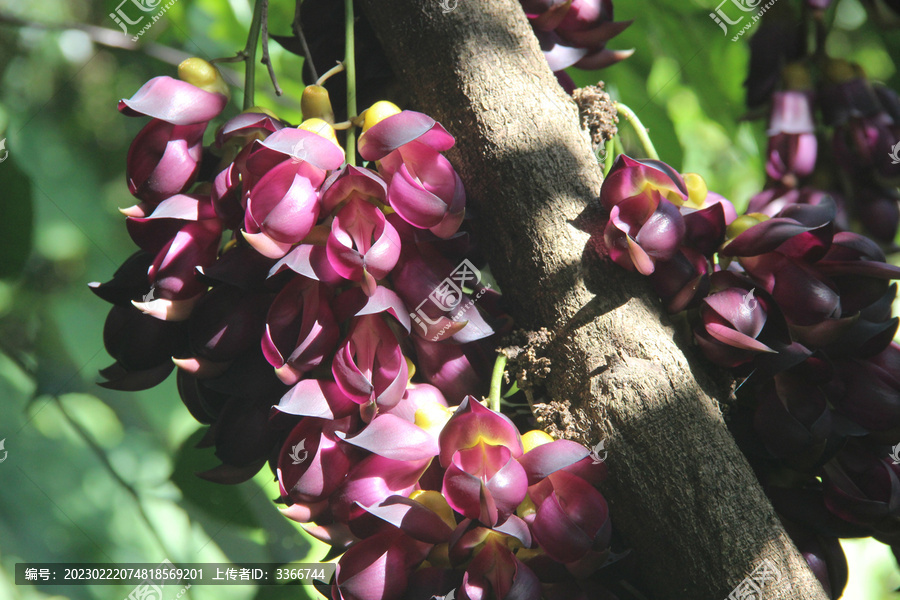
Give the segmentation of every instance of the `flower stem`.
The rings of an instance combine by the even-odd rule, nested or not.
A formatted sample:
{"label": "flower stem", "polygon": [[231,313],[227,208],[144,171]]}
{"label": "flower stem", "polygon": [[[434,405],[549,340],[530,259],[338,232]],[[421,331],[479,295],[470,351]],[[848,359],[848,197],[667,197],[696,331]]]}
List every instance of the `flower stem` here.
{"label": "flower stem", "polygon": [[609,139],[605,145],[604,168],[604,177],[606,177],[611,169],[613,164],[615,152],[615,143],[613,139]]}
{"label": "flower stem", "polygon": [[624,115],[632,125],[636,132],[641,142],[647,157],[654,160],[659,160],[659,156],[645,128],[637,116],[635,112],[625,105],[619,102],[615,102],[615,106],[618,112]]}
{"label": "flower stem", "polygon": [[507,360],[507,355],[501,352],[497,357],[492,374],[489,395],[489,407],[496,412],[500,412],[501,388]]}
{"label": "flower stem", "polygon": [[613,137],[614,153],[617,155],[625,153],[624,147],[621,140],[621,138],[618,134]]}
{"label": "flower stem", "polygon": [[245,65],[245,73],[244,92],[243,109],[246,110],[254,106],[255,80],[255,69],[256,53],[261,29],[263,9],[268,0],[256,0],[251,24],[247,39],[247,43],[242,53],[244,57]]}
{"label": "flower stem", "polygon": [[[347,119],[352,120],[357,114],[356,95],[355,54],[353,0],[345,0],[345,54],[344,67],[346,71],[347,101]],[[346,150],[346,161],[348,165],[354,165],[356,161],[356,130],[352,128],[347,131]]]}

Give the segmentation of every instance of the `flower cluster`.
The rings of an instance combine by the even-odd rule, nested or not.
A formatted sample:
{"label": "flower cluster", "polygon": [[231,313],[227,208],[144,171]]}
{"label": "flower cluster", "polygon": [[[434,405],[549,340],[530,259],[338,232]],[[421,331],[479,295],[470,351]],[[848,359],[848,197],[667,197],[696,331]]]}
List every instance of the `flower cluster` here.
{"label": "flower cluster", "polygon": [[801,57],[786,50],[781,59],[793,61],[764,82],[748,77],[748,97],[760,103],[770,102],[766,172],[770,179],[765,189],[750,202],[752,209],[771,213],[788,204],[804,203],[806,197],[828,194],[836,201],[838,212],[835,223],[842,230],[849,230],[856,220],[866,233],[885,246],[893,245],[900,223],[900,156],[895,157],[900,148],[900,99],[895,91],[881,84],[869,81],[859,66],[836,59],[828,59],[819,79],[812,78],[812,69]]}
{"label": "flower cluster", "polygon": [[121,113],[152,117],[130,147],[127,167],[129,188],[139,203],[123,210],[129,234],[140,249],[120,267],[110,282],[90,285],[97,295],[113,304],[104,331],[104,345],[117,362],[103,371],[106,388],[142,390],[162,382],[176,367],[179,394],[193,417],[210,426],[202,444],[213,447],[222,464],[200,475],[218,483],[244,482],[268,461],[279,483],[284,513],[341,554],[331,596],[351,600],[427,597],[457,590],[457,598],[540,598],[544,590],[566,595],[597,584],[587,579],[610,559],[610,525],[606,503],[597,488],[607,469],[582,445],[534,431],[522,436],[509,418],[482,406],[470,393],[484,392],[491,347],[507,320],[498,309],[498,294],[482,277],[468,234],[460,231],[465,215],[465,192],[458,174],[443,154],[455,139],[430,117],[380,101],[350,125],[362,127],[357,149],[369,168],[345,163],[324,88],[309,85],[302,101],[306,120],[294,128],[262,109],[251,109],[225,121],[203,147],[204,132],[227,105],[227,90],[212,65],[194,58],[179,67],[180,79],[156,77],[120,105]]}
{"label": "flower cluster", "polygon": [[[400,402],[411,374],[407,356],[419,356],[421,376],[458,402],[467,392],[481,389],[487,365],[484,341],[494,333],[496,292],[480,285],[478,269],[466,258],[472,249],[467,235],[458,231],[465,213],[465,194],[458,175],[441,152],[452,146],[454,139],[430,117],[380,102],[368,110],[358,148],[363,157],[377,165],[377,171],[348,165],[330,122],[313,117],[292,128],[263,110],[249,110],[223,123],[208,149],[201,142],[208,125],[227,105],[218,74],[209,64],[194,58],[180,67],[181,80],[157,76],[119,106],[122,113],[152,117],[130,147],[127,166],[129,188],[140,202],[123,211],[130,236],[140,248],[105,285],[92,284],[94,292],[114,304],[104,330],[105,345],[117,363],[103,371],[109,388],[133,390],[157,385],[177,366],[180,392],[192,413],[204,422],[215,423],[215,444],[228,478],[252,475],[271,454],[276,431],[268,422],[268,410],[288,387],[329,368],[335,381],[368,418]],[[466,280],[448,279],[459,261],[473,266]],[[453,297],[437,304],[428,297],[443,284]],[[480,291],[484,297],[477,304],[468,297]],[[412,328],[411,316],[423,326]]]}
{"label": "flower cluster", "polygon": [[737,394],[742,403],[735,420],[746,450],[765,477],[799,480],[797,487],[772,493],[777,508],[793,521],[789,529],[818,549],[809,559],[834,597],[838,597],[847,577],[837,542],[838,535],[873,535],[894,544],[900,539],[900,468],[889,459],[889,447],[900,435],[900,346],[892,342],[899,321],[890,314],[897,287],[889,282],[900,277],[900,268],[889,264],[876,242],[834,226],[839,212],[833,199],[824,194],[801,194],[802,201],[757,207],[755,198],[748,213],[737,217],[730,202],[708,190],[699,175],[680,174],[660,161],[635,160],[623,155],[617,159],[601,189],[602,218],[598,223],[588,223],[593,245],[617,264],[649,276],[670,312],[686,311],[697,347],[711,361],[746,379]]}
{"label": "flower cluster", "polygon": [[437,388],[424,384],[409,386],[402,400],[361,428],[355,404],[335,385],[307,379],[275,407],[280,414],[303,416],[291,432],[278,460],[277,473],[288,517],[303,523],[308,532],[345,552],[339,561],[332,596],[343,599],[428,598],[456,591],[456,598],[541,598],[542,590],[579,591],[579,581],[596,572],[609,558],[610,525],[606,502],[595,487],[605,475],[605,465],[590,458],[587,448],[566,440],[554,441],[540,430],[521,435],[510,420],[467,396],[458,407],[450,408]]}
{"label": "flower cluster", "polygon": [[614,22],[612,0],[520,0],[548,63],[567,92],[573,91],[576,87],[564,70],[571,66],[588,70],[600,69],[614,64],[630,56],[635,50],[613,50],[606,48],[606,43],[627,28],[633,21]]}

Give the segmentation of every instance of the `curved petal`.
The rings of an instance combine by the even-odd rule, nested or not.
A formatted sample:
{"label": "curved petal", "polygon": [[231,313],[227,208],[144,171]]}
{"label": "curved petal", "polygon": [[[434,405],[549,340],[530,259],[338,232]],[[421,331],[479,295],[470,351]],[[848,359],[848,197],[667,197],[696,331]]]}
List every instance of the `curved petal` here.
{"label": "curved petal", "polygon": [[189,83],[166,76],[161,76],[148,80],[131,98],[119,100],[119,111],[129,116],[145,115],[177,125],[185,125],[208,122],[220,113],[227,103],[227,99],[223,94],[207,92]]}

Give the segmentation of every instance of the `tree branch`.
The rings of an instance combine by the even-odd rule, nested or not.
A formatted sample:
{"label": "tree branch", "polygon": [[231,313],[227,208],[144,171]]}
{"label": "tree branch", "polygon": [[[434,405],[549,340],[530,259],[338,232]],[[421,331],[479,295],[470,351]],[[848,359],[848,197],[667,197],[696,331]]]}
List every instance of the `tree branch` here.
{"label": "tree branch", "polygon": [[132,41],[120,31],[81,23],[45,23],[26,20],[0,12],[0,23],[18,27],[28,27],[47,30],[77,30],[85,32],[94,43],[109,47],[132,51],[141,51],[148,55],[169,64],[176,65],[191,57],[189,53],[153,42],[142,44]]}
{"label": "tree branch", "polygon": [[657,598],[722,600],[764,559],[772,560],[783,576],[766,587],[766,597],[824,600],[825,594],[784,531],[749,466],[730,435],[714,398],[725,398],[725,389],[679,348],[677,337],[645,279],[604,262],[587,269],[582,261],[588,236],[570,223],[598,196],[603,176],[585,132],[580,131],[575,104],[558,88],[517,1],[459,2],[457,8],[444,14],[440,3],[417,0],[364,0],[362,4],[394,67],[425,109],[458,138],[451,156],[465,183],[479,236],[516,321],[522,328],[550,328],[554,338],[545,350],[553,365],[546,389],[556,406],[535,405],[547,429],[589,443],[608,437],[610,477],[602,488],[611,505],[613,524],[638,555],[642,580]]}

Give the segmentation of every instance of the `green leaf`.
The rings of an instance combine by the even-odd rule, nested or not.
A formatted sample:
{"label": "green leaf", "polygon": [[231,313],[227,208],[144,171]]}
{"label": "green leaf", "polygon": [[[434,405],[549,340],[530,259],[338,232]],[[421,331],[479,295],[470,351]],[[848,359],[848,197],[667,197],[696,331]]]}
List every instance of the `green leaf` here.
{"label": "green leaf", "polygon": [[212,448],[197,449],[196,445],[203,437],[206,428],[201,428],[192,434],[182,445],[177,452],[174,463],[174,471],[170,479],[182,492],[186,500],[208,515],[228,524],[256,528],[260,527],[259,521],[249,509],[249,501],[246,495],[245,486],[234,486],[218,484],[201,479],[195,474],[217,466],[220,462],[214,455]]}
{"label": "green leaf", "polygon": [[0,195],[3,199],[3,217],[0,221],[0,278],[9,278],[18,276],[22,271],[31,251],[33,236],[33,226],[34,216],[31,183],[27,176],[16,166],[15,161],[7,154],[8,150],[4,149],[0,151],[0,158],[7,157],[0,165]]}

